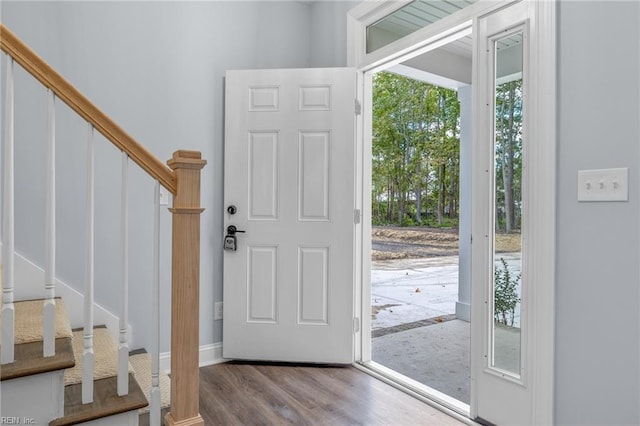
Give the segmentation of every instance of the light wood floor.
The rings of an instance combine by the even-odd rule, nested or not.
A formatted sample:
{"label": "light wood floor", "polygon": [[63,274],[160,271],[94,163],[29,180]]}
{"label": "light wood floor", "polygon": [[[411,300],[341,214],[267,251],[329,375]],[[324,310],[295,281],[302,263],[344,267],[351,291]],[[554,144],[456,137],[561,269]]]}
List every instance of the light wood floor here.
{"label": "light wood floor", "polygon": [[200,368],[200,412],[207,425],[280,425],[284,424],[307,425],[439,425],[461,425],[464,424],[384,383],[352,367],[327,367],[237,363],[225,363]]}

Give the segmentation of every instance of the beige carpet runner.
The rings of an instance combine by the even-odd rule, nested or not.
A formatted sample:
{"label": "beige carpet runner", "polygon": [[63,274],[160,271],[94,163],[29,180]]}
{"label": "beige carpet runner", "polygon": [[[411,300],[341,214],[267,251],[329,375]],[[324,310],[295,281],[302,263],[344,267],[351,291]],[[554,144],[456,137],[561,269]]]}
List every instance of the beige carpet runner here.
{"label": "beige carpet runner", "polygon": [[[116,343],[107,328],[94,328],[93,338],[94,360],[94,380],[117,376],[118,366],[117,367],[118,356]],[[83,361],[82,356],[84,347],[83,338],[83,330],[78,330],[73,332],[73,349],[76,363],[75,367],[65,370],[64,378],[65,386],[82,382],[82,371]],[[133,372],[131,365],[129,363],[129,372]]]}
{"label": "beige carpet runner", "polygon": [[[151,357],[147,352],[129,356],[129,361],[133,368],[136,380],[147,399],[150,403],[150,394],[152,382],[151,371]],[[171,385],[170,378],[167,374],[161,373],[159,375],[159,384],[161,392],[161,410],[170,406],[170,393]],[[143,414],[150,411],[150,406],[140,409],[140,413]]]}
{"label": "beige carpet runner", "polygon": [[[107,328],[102,327],[94,329],[93,341],[94,345],[94,359],[95,363],[94,380],[117,376],[117,344]],[[134,374],[137,381],[146,398],[150,402],[151,379],[151,359],[149,353],[138,353],[129,357],[129,372]],[[75,367],[65,370],[64,378],[65,386],[81,383],[82,377],[83,330],[73,331],[73,346],[76,363]],[[161,408],[170,407],[170,377],[162,372],[159,376],[161,395]],[[148,406],[139,410],[141,414],[148,412],[150,407]]]}
{"label": "beige carpet runner", "polygon": [[[44,302],[41,298],[40,300],[25,301],[15,302],[15,343],[20,344],[34,342],[43,340],[43,306]],[[55,314],[55,338],[73,337],[70,324],[64,303],[59,297],[54,300],[56,305]]]}

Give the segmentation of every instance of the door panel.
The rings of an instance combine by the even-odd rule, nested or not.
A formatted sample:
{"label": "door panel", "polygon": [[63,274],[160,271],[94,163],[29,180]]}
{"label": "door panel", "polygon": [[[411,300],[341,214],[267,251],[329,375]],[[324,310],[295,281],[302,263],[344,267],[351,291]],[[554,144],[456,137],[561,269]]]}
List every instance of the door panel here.
{"label": "door panel", "polygon": [[243,232],[234,234],[237,250],[224,250],[224,298],[223,349],[225,358],[279,361],[349,363],[353,361],[354,228],[355,148],[355,69],[296,70],[228,71],[226,77],[225,162],[225,206],[236,206],[236,214],[225,214],[225,231],[230,224]]}

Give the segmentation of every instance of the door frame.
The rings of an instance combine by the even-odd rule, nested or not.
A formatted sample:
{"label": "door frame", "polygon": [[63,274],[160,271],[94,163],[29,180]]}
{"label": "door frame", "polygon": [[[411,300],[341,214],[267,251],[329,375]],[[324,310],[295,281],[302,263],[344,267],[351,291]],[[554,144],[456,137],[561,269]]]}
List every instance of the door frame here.
{"label": "door frame", "polygon": [[[537,216],[536,239],[529,244],[529,261],[537,265],[532,281],[529,307],[531,316],[536,319],[535,327],[531,327],[526,351],[537,373],[529,375],[532,388],[532,409],[536,424],[552,424],[554,407],[555,294],[556,188],[556,0],[533,1],[531,68],[532,74],[530,103],[533,114],[530,125],[533,150],[529,173],[536,176],[530,187],[532,214]],[[356,132],[356,208],[362,212],[362,226],[356,227],[354,290],[354,310],[362,325],[354,336],[356,364],[367,360],[362,356],[371,353],[371,318],[370,314],[371,272],[370,262],[371,244],[370,198],[371,182],[371,107],[366,100],[371,98],[373,72],[404,61],[411,55],[418,55],[446,44],[460,32],[472,28],[477,33],[479,17],[523,0],[482,0],[452,15],[370,53],[366,53],[366,27],[407,4],[410,0],[382,0],[378,2],[363,2],[347,12],[347,65],[357,69],[357,94],[363,113],[357,117]],[[472,325],[470,418],[477,417],[477,377],[482,368],[485,343],[482,339],[484,323],[474,319]],[[482,85],[476,84],[472,87],[474,102],[484,96]],[[473,123],[474,145],[482,126],[475,117]],[[474,60],[473,67],[474,80],[478,81],[478,64]],[[483,314],[474,308],[472,285],[472,318]],[[437,398],[422,398],[426,402],[439,405]],[[473,44],[474,57],[477,57],[478,42]],[[477,163],[477,148],[474,152],[474,168]],[[403,389],[418,396],[412,389]]]}

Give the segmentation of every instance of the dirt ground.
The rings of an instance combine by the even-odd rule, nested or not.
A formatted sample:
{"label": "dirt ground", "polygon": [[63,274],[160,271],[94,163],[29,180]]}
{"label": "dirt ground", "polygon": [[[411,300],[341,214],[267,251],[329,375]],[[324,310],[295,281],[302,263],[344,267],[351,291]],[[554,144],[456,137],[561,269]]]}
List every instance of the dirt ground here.
{"label": "dirt ground", "polygon": [[[458,229],[415,227],[372,227],[372,260],[386,260],[412,258],[422,258],[442,256],[454,256],[458,254]],[[515,252],[520,251],[521,243],[520,233],[505,234],[499,233],[496,237],[496,246],[497,252]]]}

